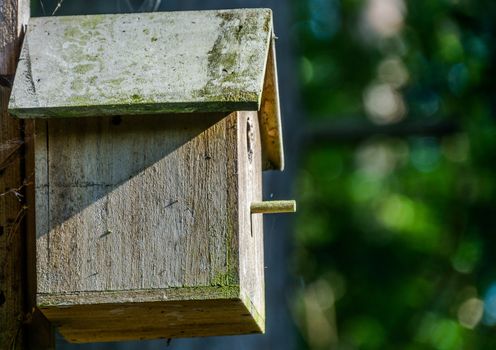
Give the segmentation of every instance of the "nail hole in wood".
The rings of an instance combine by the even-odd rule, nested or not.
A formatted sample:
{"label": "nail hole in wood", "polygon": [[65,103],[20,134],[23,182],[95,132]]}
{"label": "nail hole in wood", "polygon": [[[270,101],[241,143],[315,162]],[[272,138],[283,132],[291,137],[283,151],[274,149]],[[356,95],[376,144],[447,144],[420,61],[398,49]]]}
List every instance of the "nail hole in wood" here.
{"label": "nail hole in wood", "polygon": [[117,126],[120,125],[122,122],[122,117],[120,116],[113,116],[111,119],[112,126],[113,125]]}

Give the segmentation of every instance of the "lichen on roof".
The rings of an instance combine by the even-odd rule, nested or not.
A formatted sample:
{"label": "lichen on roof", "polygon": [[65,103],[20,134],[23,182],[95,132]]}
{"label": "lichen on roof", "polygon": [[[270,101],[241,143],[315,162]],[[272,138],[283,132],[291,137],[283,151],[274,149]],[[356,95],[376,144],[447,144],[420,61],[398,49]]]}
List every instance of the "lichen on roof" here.
{"label": "lichen on roof", "polygon": [[65,116],[69,117],[116,114],[172,113],[212,111],[259,110],[269,45],[272,34],[272,15],[269,9],[243,9],[235,10],[148,13],[32,18],[29,24],[23,47],[9,107],[11,113],[22,118]]}

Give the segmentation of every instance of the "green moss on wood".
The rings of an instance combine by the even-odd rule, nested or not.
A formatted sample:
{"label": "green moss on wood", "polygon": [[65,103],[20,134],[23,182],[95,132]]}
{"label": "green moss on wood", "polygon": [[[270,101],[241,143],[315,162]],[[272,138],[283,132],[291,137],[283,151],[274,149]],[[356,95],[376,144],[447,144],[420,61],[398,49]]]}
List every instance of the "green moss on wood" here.
{"label": "green moss on wood", "polygon": [[82,64],[75,66],[73,69],[73,71],[79,74],[84,74],[88,72],[93,69],[94,69],[94,64]]}
{"label": "green moss on wood", "polygon": [[104,15],[91,15],[89,16],[85,16],[83,20],[80,23],[81,28],[84,29],[96,29],[99,24],[101,24],[105,17]]}
{"label": "green moss on wood", "polygon": [[84,85],[83,81],[79,80],[75,80],[71,82],[71,89],[76,92],[77,91],[81,92],[84,87]]}
{"label": "green moss on wood", "polygon": [[135,103],[130,100],[121,100],[119,104],[98,105],[97,102],[85,96],[78,95],[71,97],[68,102],[72,105],[67,107],[54,107],[47,109],[42,107],[26,108],[9,108],[9,113],[20,118],[26,119],[35,118],[61,118],[80,117],[101,116],[124,115],[163,114],[165,116],[168,114],[189,113],[200,112],[204,113],[211,112],[230,112],[238,110],[252,111],[257,109],[257,103],[252,101],[243,102],[215,101],[196,102],[186,103],[182,102],[174,103]]}
{"label": "green moss on wood", "polygon": [[240,297],[243,303],[253,318],[256,323],[259,327],[261,332],[265,332],[265,318],[260,312],[263,312],[265,310],[258,310],[252,302],[248,295],[244,294],[246,293],[241,293]]}
{"label": "green moss on wood", "polygon": [[135,103],[144,102],[143,96],[142,98],[141,96],[137,94],[133,94],[131,97],[132,102]]}
{"label": "green moss on wood", "polygon": [[77,37],[81,35],[81,32],[79,28],[77,27],[69,27],[64,30],[64,37],[68,39]]}
{"label": "green moss on wood", "polygon": [[216,275],[215,275],[211,282],[211,286],[222,287],[229,285],[228,283],[229,281],[228,277],[226,273],[220,273]]}
{"label": "green moss on wood", "polygon": [[222,298],[223,299],[234,299],[241,300],[240,290],[239,285],[219,286],[213,286],[175,287],[155,289],[140,289],[124,291],[123,290],[91,291],[86,291],[62,293],[52,294],[54,293],[37,293],[37,304],[39,308],[57,307],[71,305],[79,305],[92,304],[88,301],[88,297],[96,297],[99,301],[104,297],[109,297],[110,301],[121,296],[131,297],[138,296],[141,300],[146,299],[146,294],[156,296],[156,301],[166,301],[209,300]]}

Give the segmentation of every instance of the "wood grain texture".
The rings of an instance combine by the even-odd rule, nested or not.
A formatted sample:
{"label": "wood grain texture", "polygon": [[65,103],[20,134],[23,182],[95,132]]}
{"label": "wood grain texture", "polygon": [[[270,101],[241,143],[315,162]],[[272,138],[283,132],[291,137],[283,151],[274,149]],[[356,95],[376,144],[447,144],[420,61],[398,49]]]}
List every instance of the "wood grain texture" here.
{"label": "wood grain texture", "polygon": [[97,340],[102,342],[119,340],[148,339],[159,339],[221,335],[260,333],[259,327],[253,319],[251,313],[239,299],[220,299],[222,300],[183,301],[132,303],[113,303],[98,305],[75,306],[58,310],[50,309],[44,311],[49,318],[55,319],[54,323],[59,326],[60,331],[68,341],[77,343],[90,342]]}
{"label": "wood grain texture", "polygon": [[37,283],[36,270],[36,230],[35,201],[35,191],[34,184],[35,178],[34,174],[35,164],[35,143],[34,139],[35,129],[35,120],[28,120],[24,122],[26,143],[25,146],[25,159],[26,177],[29,185],[26,188],[26,201],[27,205],[26,216],[26,221],[27,235],[25,243],[27,252],[26,257],[27,272],[26,275],[27,278],[26,289],[28,296],[28,302],[27,307],[29,311],[29,322],[26,322],[25,328],[27,335],[27,348],[39,350],[51,350],[55,348],[55,335],[54,328],[36,306]]}
{"label": "wood grain texture", "polygon": [[0,1],[0,128],[0,295],[0,349],[23,349],[27,348],[23,323],[26,318],[26,311],[27,298],[26,287],[27,283],[25,273],[26,265],[25,258],[25,243],[26,232],[23,219],[25,214],[24,203],[15,195],[16,189],[23,193],[22,185],[24,178],[25,169],[22,157],[23,153],[24,136],[22,123],[11,118],[7,111],[10,92],[10,83],[15,73],[22,36],[22,29],[29,17],[29,1]]}
{"label": "wood grain texture", "polygon": [[263,215],[251,215],[250,205],[252,201],[260,201],[262,197],[262,173],[260,129],[256,112],[238,112],[238,172],[239,180],[238,184],[239,192],[239,256],[241,297],[251,312],[255,315],[261,329],[265,330],[264,268],[263,249]]}
{"label": "wood grain texture", "polygon": [[[233,329],[238,329],[240,322],[250,324],[245,330],[251,332],[263,330],[263,283],[262,230],[260,217],[250,220],[249,202],[261,198],[261,171],[260,138],[256,112],[219,114],[61,119],[38,121],[35,140],[38,305],[50,320],[61,325],[60,331],[69,338],[78,341],[106,341],[115,336],[114,340],[158,336],[152,331],[143,335],[143,329],[120,331],[121,323],[101,323],[102,337],[84,336],[85,326],[77,322],[80,313],[73,313],[74,322],[67,324],[58,315],[66,308],[76,307],[92,314],[101,306],[112,304],[134,304],[134,315],[147,312],[141,303],[160,302],[165,308],[170,302],[224,300],[236,310],[247,310],[251,317],[242,316],[239,321],[232,320]],[[232,334],[239,331],[226,329],[226,324],[208,328],[211,335]],[[247,115],[252,123],[252,153],[250,162],[247,140]],[[185,336],[199,335],[184,323]],[[193,317],[196,312],[185,306],[184,313]]]}
{"label": "wood grain texture", "polygon": [[260,123],[262,148],[262,168],[265,170],[270,169],[284,171],[284,149],[282,135],[282,129],[277,69],[276,48],[276,43],[275,38],[272,38],[268,53],[261,106],[259,113],[259,119]]}
{"label": "wood grain texture", "polygon": [[46,250],[39,250],[38,263],[50,270],[39,269],[39,273],[46,277],[38,280],[38,293],[85,291],[207,286],[218,283],[236,283],[236,271],[232,272],[233,280],[227,280],[230,272],[225,243],[234,228],[228,226],[228,218],[232,216],[227,197],[229,183],[233,183],[233,174],[227,173],[227,164],[234,159],[234,142],[225,138],[223,130],[227,121],[216,115],[211,116],[170,118],[158,117],[122,118],[120,125],[113,125],[111,118],[105,118],[52,120],[48,122],[47,167],[48,199],[40,198],[40,206],[48,211],[48,215],[40,215],[37,221],[49,229],[38,230],[38,240],[46,243]]}

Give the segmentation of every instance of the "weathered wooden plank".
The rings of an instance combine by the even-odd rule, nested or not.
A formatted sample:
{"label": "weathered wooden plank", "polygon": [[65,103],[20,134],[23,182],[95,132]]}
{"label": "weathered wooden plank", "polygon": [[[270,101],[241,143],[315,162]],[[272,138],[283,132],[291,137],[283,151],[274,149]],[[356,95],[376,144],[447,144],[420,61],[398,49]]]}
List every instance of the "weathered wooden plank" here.
{"label": "weathered wooden plank", "polygon": [[226,300],[220,300],[143,303],[138,307],[132,303],[114,303],[103,305],[78,306],[62,309],[51,315],[50,311],[46,311],[49,316],[55,319],[55,323],[61,325],[59,329],[70,342],[78,342],[128,340],[134,340],[138,334],[140,339],[161,339],[184,337],[208,336],[213,334],[224,335],[259,333],[260,329],[243,303],[238,299]]}
{"label": "weathered wooden plank", "polygon": [[29,17],[29,1],[0,1],[0,170],[0,349],[27,349],[26,334],[23,323],[26,318],[27,280],[24,272],[26,267],[25,254],[25,238],[27,234],[24,225],[25,211],[23,207],[25,203],[17,198],[16,192],[24,192],[22,186],[24,178],[24,167],[22,157],[24,140],[21,122],[12,119],[7,110],[12,79],[16,69],[22,36],[22,30]]}
{"label": "weathered wooden plank", "polygon": [[239,189],[239,255],[241,296],[245,304],[254,316],[261,329],[265,331],[264,270],[263,245],[263,219],[261,215],[251,215],[250,206],[252,201],[260,201],[262,197],[262,170],[260,129],[256,112],[238,112],[239,125],[238,130],[238,173],[239,179],[238,183]]}
{"label": "weathered wooden plank", "polygon": [[[36,132],[35,121],[33,120],[25,121],[26,148],[25,157],[27,186],[26,189],[26,200],[27,204],[26,217],[26,222],[27,234],[26,241],[27,287],[26,289],[29,296],[27,306],[29,310],[29,322],[26,322],[26,328],[28,343],[27,348],[41,350],[55,349],[55,334],[53,326],[49,323],[45,316],[37,309],[36,299],[37,289],[37,279],[36,268],[37,264],[36,257],[36,246],[37,242],[36,231],[36,215],[35,210],[37,198],[34,185],[36,168],[35,144],[36,140],[34,136]],[[41,198],[46,198],[47,194],[47,186],[40,192]],[[47,176],[41,171],[40,178]],[[40,120],[40,124],[44,123]]]}
{"label": "weathered wooden plank", "polygon": [[[53,119],[38,125],[36,145],[37,179],[37,215],[41,224],[37,226],[38,247],[38,304],[45,315],[53,321],[59,322],[60,307],[88,306],[90,310],[97,310],[99,305],[134,302],[134,310],[140,310],[142,303],[220,299],[231,305],[231,301],[237,300],[235,309],[251,315],[249,331],[262,331],[264,326],[262,222],[260,217],[250,217],[250,201],[261,199],[261,148],[257,112],[225,114]],[[60,332],[79,341],[87,341],[84,329],[72,329],[70,325],[62,325]],[[228,331],[227,326],[208,328],[211,335],[232,334],[239,331]],[[119,334],[112,324],[101,324],[102,333]],[[140,328],[131,334],[126,327],[126,339],[142,337]],[[199,335],[186,324],[184,336]],[[75,327],[86,327],[77,322],[78,314],[74,314]],[[232,323],[233,329],[246,319],[244,315],[241,321]],[[185,308],[187,314],[194,315],[196,311]],[[91,341],[106,340],[110,338],[96,338]]]}
{"label": "weathered wooden plank", "polygon": [[226,223],[230,214],[226,197],[231,175],[225,171],[226,164],[234,159],[226,145],[227,139],[214,141],[225,127],[222,115],[203,116],[122,118],[119,125],[112,125],[112,119],[95,118],[72,120],[53,120],[49,122],[48,135],[49,227],[47,232],[38,232],[38,236],[49,235],[48,251],[39,251],[38,255],[49,256],[46,266],[50,271],[49,280],[40,281],[39,292],[138,289],[208,285],[224,280],[228,274],[225,247],[218,246],[228,235]]}
{"label": "weathered wooden plank", "polygon": [[284,171],[284,151],[282,135],[282,129],[280,108],[279,93],[277,70],[277,64],[275,46],[275,38],[273,38],[270,45],[269,52],[267,56],[267,60],[261,106],[259,113],[261,133],[262,149],[262,166],[264,170],[269,169]]}
{"label": "weathered wooden plank", "polygon": [[31,18],[21,56],[21,61],[16,76],[10,107],[11,114],[23,117],[128,115],[173,112],[259,110],[267,55],[272,32],[272,12],[268,9],[233,10],[150,13]]}

